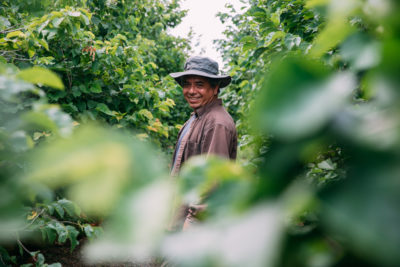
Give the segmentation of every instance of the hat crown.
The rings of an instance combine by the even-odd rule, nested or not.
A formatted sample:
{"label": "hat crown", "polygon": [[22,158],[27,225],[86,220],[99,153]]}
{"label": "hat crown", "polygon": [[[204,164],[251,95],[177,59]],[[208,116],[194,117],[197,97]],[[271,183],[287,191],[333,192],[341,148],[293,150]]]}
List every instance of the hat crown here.
{"label": "hat crown", "polygon": [[185,64],[184,69],[185,71],[192,70],[197,70],[201,71],[215,75],[218,75],[218,63],[210,58],[206,57],[195,56],[188,59]]}

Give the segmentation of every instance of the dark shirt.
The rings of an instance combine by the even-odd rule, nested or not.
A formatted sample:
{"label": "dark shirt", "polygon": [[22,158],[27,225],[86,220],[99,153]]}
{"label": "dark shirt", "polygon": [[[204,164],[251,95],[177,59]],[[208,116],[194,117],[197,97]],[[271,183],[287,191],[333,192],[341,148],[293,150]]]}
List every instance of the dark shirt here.
{"label": "dark shirt", "polygon": [[180,140],[180,144],[176,146],[173,158],[172,175],[176,175],[179,171],[183,163],[193,156],[203,154],[209,155],[212,154],[232,159],[236,159],[237,147],[237,134],[235,124],[232,118],[222,105],[222,101],[219,99],[215,99],[215,100],[199,108],[194,110],[195,117],[188,127],[186,134],[181,138],[182,132],[189,123],[190,119],[183,126],[178,136],[178,140]]}

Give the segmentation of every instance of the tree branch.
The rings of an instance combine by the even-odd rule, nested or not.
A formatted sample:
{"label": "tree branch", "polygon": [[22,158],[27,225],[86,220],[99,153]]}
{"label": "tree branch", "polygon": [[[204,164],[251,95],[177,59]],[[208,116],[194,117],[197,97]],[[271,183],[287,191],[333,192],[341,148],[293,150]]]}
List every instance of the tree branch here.
{"label": "tree branch", "polygon": [[13,28],[15,29],[11,28],[7,29],[2,31],[0,31],[0,34],[5,34],[11,32],[12,32],[20,30],[24,30],[25,28],[23,27],[21,28]]}
{"label": "tree branch", "polygon": [[16,238],[17,242],[25,251],[26,252],[27,252],[30,256],[32,252],[27,249],[20,240],[18,232],[16,232]]}

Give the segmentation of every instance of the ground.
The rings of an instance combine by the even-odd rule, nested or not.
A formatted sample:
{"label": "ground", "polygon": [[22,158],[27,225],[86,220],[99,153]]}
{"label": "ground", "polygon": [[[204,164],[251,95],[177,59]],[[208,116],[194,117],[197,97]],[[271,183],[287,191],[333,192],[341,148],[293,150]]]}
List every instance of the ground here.
{"label": "ground", "polygon": [[[68,266],[79,267],[119,267],[157,267],[161,266],[161,260],[154,260],[147,262],[134,262],[112,263],[97,264],[93,265],[85,264],[82,256],[81,249],[87,240],[82,239],[77,247],[71,252],[70,247],[68,243],[63,245],[53,245],[39,248],[32,245],[26,245],[26,248],[31,251],[35,251],[39,250],[44,255],[46,264],[49,264],[58,262],[63,266],[70,267]],[[33,259],[25,252],[23,257],[19,259],[18,266],[22,264],[29,263],[34,263]],[[18,255],[18,251],[15,251],[14,255]]]}

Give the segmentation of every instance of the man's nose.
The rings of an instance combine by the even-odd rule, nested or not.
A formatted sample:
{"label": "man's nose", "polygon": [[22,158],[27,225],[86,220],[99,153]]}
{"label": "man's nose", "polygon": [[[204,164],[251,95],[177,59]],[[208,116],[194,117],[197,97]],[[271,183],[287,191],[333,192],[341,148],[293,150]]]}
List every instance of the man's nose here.
{"label": "man's nose", "polygon": [[190,85],[188,89],[189,94],[190,93],[194,93],[195,91],[195,86],[194,85]]}

